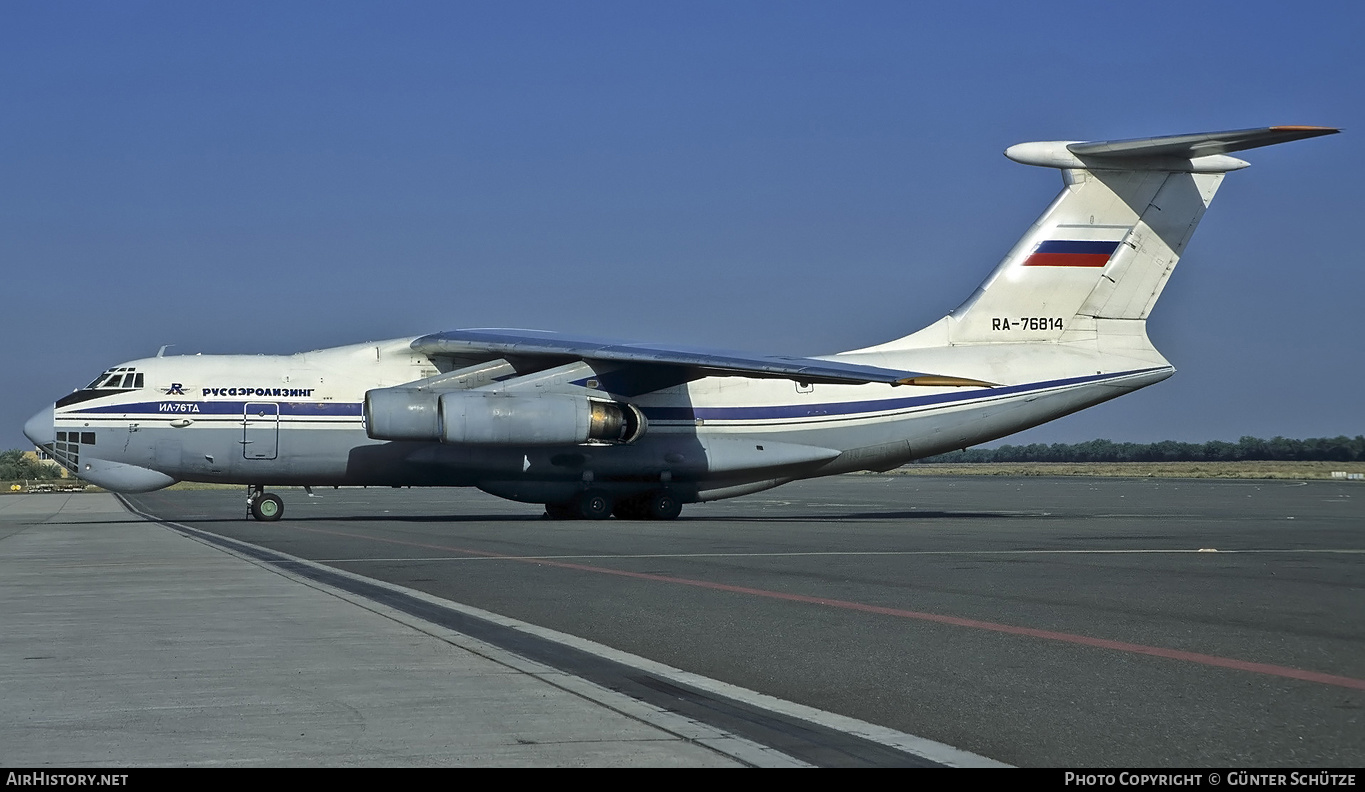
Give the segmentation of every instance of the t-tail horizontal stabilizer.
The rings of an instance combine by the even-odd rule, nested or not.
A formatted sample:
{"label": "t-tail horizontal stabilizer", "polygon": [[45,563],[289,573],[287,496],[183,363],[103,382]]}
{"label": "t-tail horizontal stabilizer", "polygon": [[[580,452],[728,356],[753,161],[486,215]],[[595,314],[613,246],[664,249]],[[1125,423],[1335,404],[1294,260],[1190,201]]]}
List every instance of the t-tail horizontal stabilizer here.
{"label": "t-tail horizontal stabilizer", "polygon": [[1161,170],[1165,171],[1222,173],[1247,167],[1249,163],[1226,154],[1233,152],[1337,133],[1340,129],[1314,126],[1276,126],[1263,128],[1108,141],[1061,141],[1020,143],[1005,150],[1006,157],[1023,164],[1068,169]]}

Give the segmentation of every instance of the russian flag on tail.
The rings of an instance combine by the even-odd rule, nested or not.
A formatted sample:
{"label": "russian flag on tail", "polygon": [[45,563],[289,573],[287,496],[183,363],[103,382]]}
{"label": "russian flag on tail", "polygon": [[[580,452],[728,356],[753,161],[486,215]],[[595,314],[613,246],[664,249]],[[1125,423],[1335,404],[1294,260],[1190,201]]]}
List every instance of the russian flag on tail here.
{"label": "russian flag on tail", "polygon": [[1112,241],[1045,240],[1039,243],[1024,262],[1022,266],[1098,267],[1104,267],[1117,248],[1120,242]]}

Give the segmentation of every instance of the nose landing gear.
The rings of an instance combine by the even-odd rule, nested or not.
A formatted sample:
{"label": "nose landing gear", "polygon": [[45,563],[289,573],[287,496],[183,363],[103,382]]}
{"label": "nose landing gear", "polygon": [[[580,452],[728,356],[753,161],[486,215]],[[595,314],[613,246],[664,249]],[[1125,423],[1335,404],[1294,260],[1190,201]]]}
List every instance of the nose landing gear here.
{"label": "nose landing gear", "polygon": [[248,488],[248,515],[259,521],[276,521],[280,519],[285,511],[283,501],[278,495],[264,492],[262,485],[256,485]]}

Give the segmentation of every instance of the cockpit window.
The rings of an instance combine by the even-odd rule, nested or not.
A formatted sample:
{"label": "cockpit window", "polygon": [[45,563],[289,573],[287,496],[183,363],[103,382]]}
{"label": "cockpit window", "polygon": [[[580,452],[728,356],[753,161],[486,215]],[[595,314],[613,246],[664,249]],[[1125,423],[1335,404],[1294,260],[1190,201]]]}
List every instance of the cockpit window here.
{"label": "cockpit window", "polygon": [[124,367],[105,371],[82,390],[135,389],[142,388],[144,383],[144,374],[136,372],[134,369]]}

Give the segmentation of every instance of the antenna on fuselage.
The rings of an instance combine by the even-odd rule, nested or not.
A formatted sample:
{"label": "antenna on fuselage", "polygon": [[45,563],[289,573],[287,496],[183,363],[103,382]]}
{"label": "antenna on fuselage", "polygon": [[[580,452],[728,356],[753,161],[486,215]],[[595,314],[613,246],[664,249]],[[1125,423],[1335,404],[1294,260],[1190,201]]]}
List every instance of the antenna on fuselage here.
{"label": "antenna on fuselage", "polygon": [[167,348],[175,344],[167,344],[161,346],[157,353],[155,357],[160,358],[164,357],[164,354]]}

